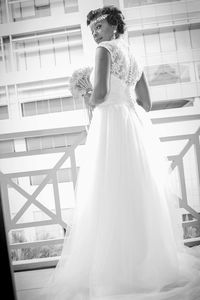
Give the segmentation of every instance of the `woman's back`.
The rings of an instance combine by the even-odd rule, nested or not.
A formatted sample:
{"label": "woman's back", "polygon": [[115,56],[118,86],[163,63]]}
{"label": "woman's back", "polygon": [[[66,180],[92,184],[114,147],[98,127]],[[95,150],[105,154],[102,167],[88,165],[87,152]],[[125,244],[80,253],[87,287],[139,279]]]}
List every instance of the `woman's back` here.
{"label": "woman's back", "polygon": [[105,102],[102,103],[103,106],[110,104],[119,104],[126,103],[134,99],[134,89],[137,82],[139,80],[142,73],[142,69],[140,66],[128,44],[121,38],[118,39],[104,42],[103,42],[98,45],[98,47],[102,47],[106,48],[109,52],[111,56],[111,61],[110,74],[111,72],[110,81],[110,90]]}

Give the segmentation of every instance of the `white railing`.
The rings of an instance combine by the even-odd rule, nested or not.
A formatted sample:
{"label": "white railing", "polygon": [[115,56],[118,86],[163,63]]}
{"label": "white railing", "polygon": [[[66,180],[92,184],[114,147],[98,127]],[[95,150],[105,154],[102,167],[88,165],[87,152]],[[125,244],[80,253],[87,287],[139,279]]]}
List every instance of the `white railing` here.
{"label": "white railing", "polygon": [[[4,154],[0,155],[0,159],[17,158],[28,156],[30,159],[40,155],[52,155],[59,154],[61,155],[50,169],[46,169],[32,170],[16,172],[0,172],[0,176],[3,199],[3,204],[5,215],[7,234],[14,230],[19,230],[23,228],[35,228],[50,225],[59,225],[67,235],[70,231],[71,225],[63,219],[62,214],[61,203],[59,193],[59,183],[56,175],[58,170],[60,170],[69,158],[71,167],[73,187],[75,189],[77,174],[77,162],[75,152],[78,146],[82,144],[86,136],[85,128],[83,127],[79,132],[76,142],[69,147],[64,147],[53,149],[36,150]],[[171,163],[172,170],[178,169],[181,189],[180,207],[189,215],[192,220],[184,221],[183,226],[186,230],[188,226],[192,226],[200,228],[200,211],[195,209],[188,200],[186,180],[184,170],[184,158],[193,146],[195,150],[195,154],[197,174],[197,180],[200,181],[200,147],[199,143],[200,133],[200,128],[195,132],[190,134],[162,137],[161,140],[163,142],[187,140],[186,144],[178,154],[167,157]],[[41,247],[45,246],[52,247],[59,244],[61,245],[63,240],[64,234],[60,237],[44,240],[25,241],[10,243],[10,250],[13,251],[28,248]],[[42,259],[35,259],[24,261],[13,262],[15,269],[20,269],[54,265],[59,257],[53,257],[49,257]],[[37,175],[46,175],[43,179],[32,193],[27,192],[23,187],[16,183],[13,179],[30,177]],[[14,216],[11,215],[9,189],[11,187],[26,200]],[[53,187],[52,192],[55,202],[55,211],[43,204],[38,198],[50,181]],[[20,218],[27,212],[31,205],[35,205],[35,207],[46,215],[49,219],[35,221],[31,220],[20,223]],[[193,120],[200,120],[200,113],[195,115],[182,116],[163,118],[153,118],[152,121],[155,124]],[[200,242],[200,236],[190,236],[190,238],[185,239],[185,243],[189,246]],[[69,208],[73,212],[73,207]]]}

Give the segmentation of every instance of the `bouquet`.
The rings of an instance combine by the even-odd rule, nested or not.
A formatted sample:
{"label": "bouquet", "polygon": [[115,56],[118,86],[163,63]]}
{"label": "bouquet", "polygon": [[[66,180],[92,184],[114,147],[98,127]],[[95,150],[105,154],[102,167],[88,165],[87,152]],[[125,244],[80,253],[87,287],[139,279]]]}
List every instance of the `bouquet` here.
{"label": "bouquet", "polygon": [[89,78],[92,71],[92,68],[88,67],[84,67],[86,68],[81,68],[76,70],[73,72],[69,82],[69,88],[74,98],[76,98],[80,96],[83,96],[88,90],[92,90],[92,86]]}
{"label": "bouquet", "polygon": [[[90,75],[92,71],[92,68],[90,67],[83,67],[85,68],[80,68],[76,70],[73,72],[69,82],[69,88],[71,93],[74,98],[79,98],[84,96],[87,92],[92,90],[92,85],[90,81]],[[87,109],[89,120],[90,121],[91,121],[92,115],[92,110],[90,106],[85,101],[85,105]]]}

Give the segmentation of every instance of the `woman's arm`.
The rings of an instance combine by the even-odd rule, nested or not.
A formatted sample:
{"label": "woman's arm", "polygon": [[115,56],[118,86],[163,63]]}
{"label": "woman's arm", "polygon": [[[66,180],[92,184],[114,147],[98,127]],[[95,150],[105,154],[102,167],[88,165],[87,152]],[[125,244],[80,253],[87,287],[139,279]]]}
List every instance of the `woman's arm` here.
{"label": "woman's arm", "polygon": [[105,101],[105,99],[110,89],[110,73],[111,57],[109,51],[103,47],[99,47],[96,49],[95,66],[94,83],[94,87],[89,100],[89,105],[94,106],[95,106]]}
{"label": "woman's arm", "polygon": [[137,99],[138,104],[142,106],[145,110],[145,111],[149,112],[151,110],[152,104],[151,102],[149,90],[146,78],[143,72],[140,79],[139,80],[136,84],[135,91]]}

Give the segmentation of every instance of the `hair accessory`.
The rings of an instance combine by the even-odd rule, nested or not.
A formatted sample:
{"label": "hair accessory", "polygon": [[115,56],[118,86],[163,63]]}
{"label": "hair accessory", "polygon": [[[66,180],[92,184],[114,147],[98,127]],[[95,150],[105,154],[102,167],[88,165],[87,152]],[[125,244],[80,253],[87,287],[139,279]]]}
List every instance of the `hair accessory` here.
{"label": "hair accessory", "polygon": [[106,19],[109,14],[104,14],[91,21],[91,24],[94,24],[103,20]]}

